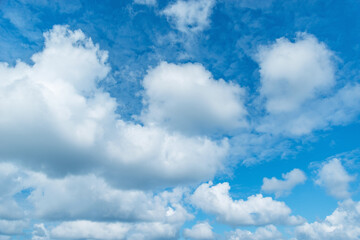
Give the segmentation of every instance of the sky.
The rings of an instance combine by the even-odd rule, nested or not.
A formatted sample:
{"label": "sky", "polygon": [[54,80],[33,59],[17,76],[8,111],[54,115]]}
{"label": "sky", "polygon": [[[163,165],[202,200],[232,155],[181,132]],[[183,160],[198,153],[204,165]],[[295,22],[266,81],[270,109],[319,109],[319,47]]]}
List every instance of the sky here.
{"label": "sky", "polygon": [[190,239],[195,240],[351,240],[360,239],[360,30],[360,3],[356,0],[290,0],[117,0],[94,1],[76,0],[0,0],[0,240],[20,239],[103,240],[125,239],[130,240]]}

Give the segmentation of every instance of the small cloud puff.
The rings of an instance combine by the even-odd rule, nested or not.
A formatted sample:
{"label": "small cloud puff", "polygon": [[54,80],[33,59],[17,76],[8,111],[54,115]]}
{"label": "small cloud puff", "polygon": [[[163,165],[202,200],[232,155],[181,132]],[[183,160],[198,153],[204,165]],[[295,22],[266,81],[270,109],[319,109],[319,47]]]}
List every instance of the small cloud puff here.
{"label": "small cloud puff", "polygon": [[218,184],[213,186],[212,182],[209,183],[204,183],[197,188],[191,197],[191,201],[193,205],[201,209],[207,213],[214,214],[219,221],[234,226],[244,226],[257,225],[276,224],[295,225],[300,224],[304,221],[301,217],[295,216],[291,216],[291,209],[283,202],[276,201],[269,197],[263,197],[261,194],[249,196],[247,200],[234,200],[231,198],[229,193],[230,187],[227,182]]}
{"label": "small cloud puff", "polygon": [[289,194],[291,191],[296,185],[304,183],[306,181],[306,177],[303,171],[302,171],[298,169],[294,169],[288,173],[284,174],[282,174],[282,176],[284,180],[280,180],[274,177],[270,178],[272,179],[266,178],[263,179],[263,184],[261,188],[262,191],[268,193],[274,193],[276,197],[284,196]]}

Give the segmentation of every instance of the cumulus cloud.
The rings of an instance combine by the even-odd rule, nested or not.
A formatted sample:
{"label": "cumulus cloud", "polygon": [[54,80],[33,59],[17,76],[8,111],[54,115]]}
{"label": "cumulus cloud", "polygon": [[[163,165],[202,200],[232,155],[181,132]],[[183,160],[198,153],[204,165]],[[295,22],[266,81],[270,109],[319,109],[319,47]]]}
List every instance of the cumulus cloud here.
{"label": "cumulus cloud", "polygon": [[[7,177],[18,179],[10,187],[11,191],[14,188],[19,190],[28,189],[30,194],[24,199],[24,205],[20,210],[30,219],[49,222],[63,222],[54,227],[46,228],[44,224],[35,224],[33,228],[33,239],[41,240],[58,238],[63,239],[91,238],[98,239],[120,239],[119,233],[124,232],[124,239],[144,239],[148,236],[153,236],[154,239],[171,236],[176,238],[184,222],[193,218],[182,205],[185,189],[176,188],[170,191],[163,191],[156,194],[135,190],[120,190],[111,187],[102,179],[93,175],[73,176],[57,179],[52,179],[41,173],[22,169],[11,164],[12,174]],[[0,219],[0,233],[9,235],[22,234],[24,228],[29,227],[29,222],[24,220],[10,220]],[[4,182],[11,182],[7,178],[3,178]]]}
{"label": "cumulus cloud", "polygon": [[211,225],[207,222],[201,222],[203,223],[198,223],[194,225],[191,229],[187,228],[184,231],[184,237],[188,239],[199,240],[209,240],[214,239],[215,236],[212,230],[212,229]]}
{"label": "cumulus cloud", "polygon": [[[19,61],[13,68],[5,63],[0,63],[0,114],[3,116],[0,121],[0,159],[12,159],[36,170],[40,170],[57,177],[72,174],[94,172],[106,177],[108,181],[117,186],[131,188],[167,187],[182,184],[207,180],[213,176],[221,166],[228,149],[226,140],[215,142],[206,137],[186,136],[179,132],[173,133],[159,126],[143,125],[123,121],[115,112],[117,107],[116,100],[99,86],[99,82],[105,79],[110,69],[107,63],[107,53],[103,51],[79,30],[71,31],[65,26],[56,26],[45,34],[45,48],[31,58],[35,64],[29,65]],[[224,89],[233,89],[224,83],[219,83],[220,92]],[[212,86],[209,90],[217,92],[216,87]],[[186,107],[180,104],[173,107]],[[180,113],[183,109],[173,110]],[[181,122],[174,118],[174,122]]]}
{"label": "cumulus cloud", "polygon": [[360,238],[360,203],[349,199],[339,204],[338,208],[330,215],[326,217],[324,221],[321,222],[317,221],[313,223],[306,223],[302,225],[297,227],[295,233],[298,240],[304,239],[309,240],[315,239],[318,240],[354,240]]}
{"label": "cumulus cloud", "polygon": [[294,169],[286,174],[282,174],[282,178],[285,180],[280,180],[274,177],[270,178],[272,179],[267,178],[263,178],[263,184],[261,188],[261,190],[267,193],[274,193],[276,197],[285,196],[283,195],[288,195],[291,191],[296,185],[304,183],[306,180],[306,176],[304,172],[298,169]]}
{"label": "cumulus cloud", "polygon": [[163,61],[159,66],[149,71],[143,82],[145,90],[145,102],[147,106],[142,113],[141,119],[148,125],[166,126],[167,128],[190,133],[227,132],[246,125],[246,111],[244,105],[244,91],[241,87],[234,83],[228,83],[223,80],[214,80],[210,72],[205,69],[201,64],[194,64],[190,63],[181,65],[170,64]]}
{"label": "cumulus cloud", "polygon": [[215,4],[215,0],[202,0],[198,1],[192,0],[185,1],[181,0],[177,0],[176,2],[169,5],[161,12],[166,15],[169,21],[174,24],[174,25],[179,31],[187,33],[194,32],[198,32],[203,30],[210,26],[210,20],[209,18],[212,12],[212,8],[213,8]]}
{"label": "cumulus cloud", "polygon": [[340,199],[349,198],[351,194],[350,195],[349,188],[349,183],[355,180],[355,177],[348,174],[348,173],[342,165],[340,159],[334,158],[322,165],[318,172],[317,178],[315,183],[321,186],[325,187],[328,194]]}
{"label": "cumulus cloud", "polygon": [[201,209],[207,213],[214,214],[217,218],[221,222],[235,226],[258,225],[275,224],[294,225],[302,223],[303,219],[300,217],[290,215],[292,210],[283,202],[276,201],[269,197],[264,197],[260,194],[248,197],[247,200],[233,200],[229,193],[230,187],[228,183],[220,183],[213,186],[211,182],[209,183],[204,183],[197,188],[191,197],[192,204]]}
{"label": "cumulus cloud", "polygon": [[19,175],[16,167],[10,164],[6,163],[0,163],[0,183],[1,181],[0,190],[0,236],[3,235],[3,238],[6,239],[6,235],[20,235],[23,233],[23,229],[29,225],[28,221],[26,219],[26,215],[23,210],[18,204],[13,197],[17,193],[22,190],[21,181],[22,175]]}
{"label": "cumulus cloud", "polygon": [[316,94],[326,91],[335,84],[334,71],[334,64],[332,61],[332,52],[323,44],[319,42],[314,36],[307,34],[299,34],[295,42],[291,42],[287,39],[283,38],[278,39],[275,44],[268,47],[259,48],[258,60],[260,68],[261,82],[260,94],[266,98],[266,110],[270,113],[284,113],[292,111],[299,108],[306,100],[314,98]]}
{"label": "cumulus cloud", "polygon": [[281,234],[274,225],[269,225],[267,226],[258,228],[253,232],[246,230],[237,229],[229,234],[228,239],[231,240],[268,240],[279,239],[277,240],[283,239]]}
{"label": "cumulus cloud", "polygon": [[268,46],[264,46],[260,49],[256,59],[259,63],[261,80],[260,95],[265,101],[265,108],[267,112],[267,116],[262,119],[257,127],[257,131],[297,136],[308,134],[317,129],[325,128],[332,125],[338,125],[347,123],[359,113],[360,87],[356,84],[350,84],[334,91],[336,66],[333,52],[326,47],[325,44],[320,42],[312,35],[300,32],[294,42],[284,38],[278,39],[275,43]]}
{"label": "cumulus cloud", "polygon": [[[137,190],[122,190],[111,187],[102,178],[92,175],[72,176],[68,176],[64,178],[56,179],[49,178],[42,173],[26,170],[13,166],[13,174],[7,178],[16,178],[18,181],[10,185],[11,189],[15,188],[19,191],[23,189],[30,189],[29,195],[26,197],[26,201],[31,204],[31,216],[40,219],[53,221],[62,220],[71,220],[82,219],[108,221],[152,221],[183,222],[193,217],[181,206],[181,201],[186,189],[176,188],[171,191],[163,191],[156,195],[150,192],[145,192]],[[5,177],[6,182],[10,182]]]}

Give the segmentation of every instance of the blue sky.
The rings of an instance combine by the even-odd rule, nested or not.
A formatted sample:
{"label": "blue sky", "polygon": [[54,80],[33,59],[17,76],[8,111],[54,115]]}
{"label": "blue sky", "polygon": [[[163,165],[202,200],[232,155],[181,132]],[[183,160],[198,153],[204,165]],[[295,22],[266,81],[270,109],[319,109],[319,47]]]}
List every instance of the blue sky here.
{"label": "blue sky", "polygon": [[157,0],[91,1],[0,0],[0,182],[0,239],[194,239],[264,240],[269,239],[360,239],[359,145],[360,135],[360,70],[359,1],[195,0],[161,1]]}

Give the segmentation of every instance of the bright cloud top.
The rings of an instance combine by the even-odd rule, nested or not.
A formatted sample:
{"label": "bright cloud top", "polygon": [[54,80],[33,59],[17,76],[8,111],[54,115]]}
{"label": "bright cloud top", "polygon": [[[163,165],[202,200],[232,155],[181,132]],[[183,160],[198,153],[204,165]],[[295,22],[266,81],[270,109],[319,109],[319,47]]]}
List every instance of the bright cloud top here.
{"label": "bright cloud top", "polygon": [[306,181],[306,177],[303,171],[302,171],[298,169],[294,169],[286,174],[282,174],[282,178],[285,180],[280,180],[274,177],[273,176],[270,180],[269,178],[264,178],[263,180],[263,184],[261,188],[261,190],[267,193],[274,193],[276,197],[285,196],[283,195],[288,195],[291,191],[296,185],[304,183]]}

